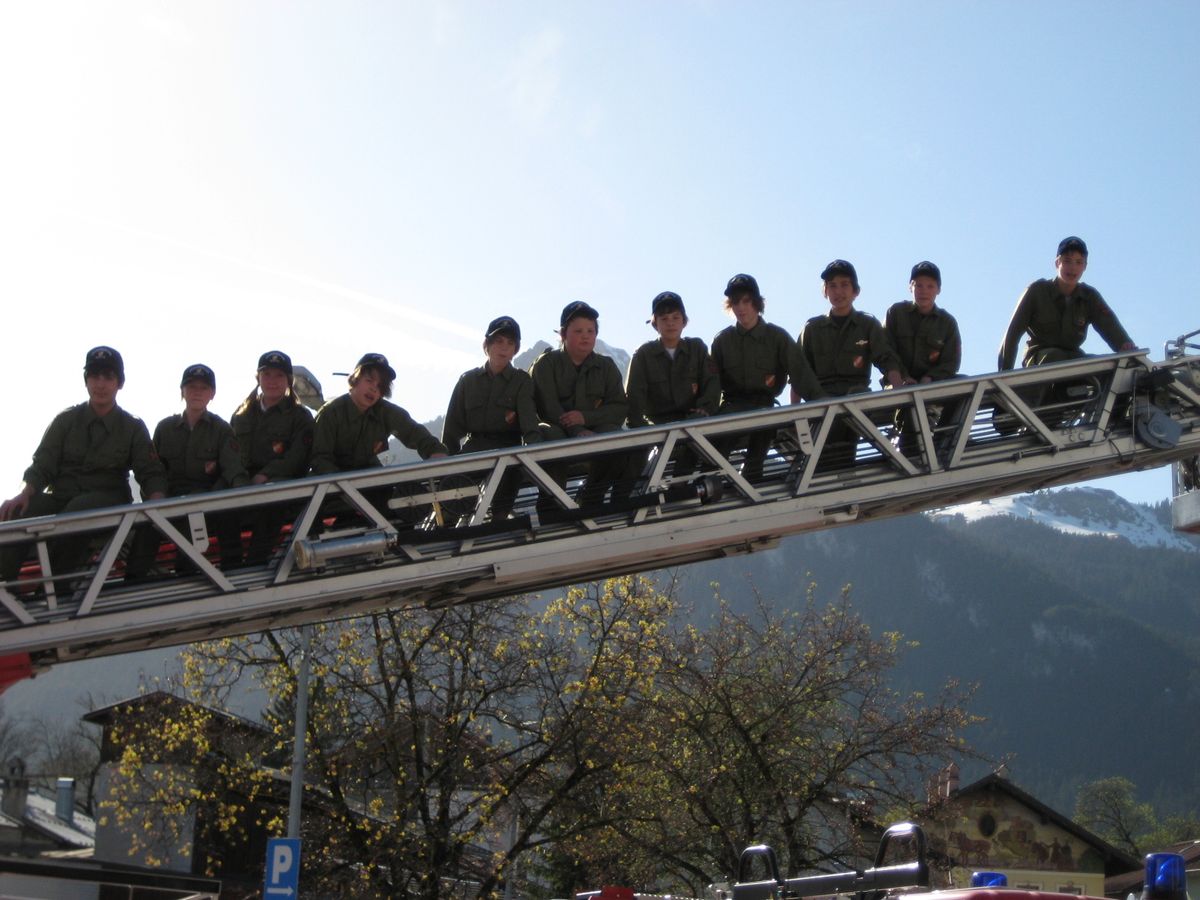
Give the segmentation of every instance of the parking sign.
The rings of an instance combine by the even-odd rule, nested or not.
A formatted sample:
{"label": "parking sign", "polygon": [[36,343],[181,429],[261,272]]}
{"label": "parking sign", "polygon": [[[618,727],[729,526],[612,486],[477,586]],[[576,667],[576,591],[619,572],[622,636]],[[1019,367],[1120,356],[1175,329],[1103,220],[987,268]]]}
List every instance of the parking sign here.
{"label": "parking sign", "polygon": [[264,892],[265,900],[283,900],[297,897],[300,865],[300,838],[273,838],[268,840]]}

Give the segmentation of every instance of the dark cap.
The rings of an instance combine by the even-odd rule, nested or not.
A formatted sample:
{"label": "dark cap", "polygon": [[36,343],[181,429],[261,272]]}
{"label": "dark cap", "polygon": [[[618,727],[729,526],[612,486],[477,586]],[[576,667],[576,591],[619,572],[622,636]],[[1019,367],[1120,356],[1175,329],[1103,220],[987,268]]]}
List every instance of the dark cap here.
{"label": "dark cap", "polygon": [[277,350],[273,350],[265,353],[260,356],[257,369],[260,371],[265,368],[272,368],[279,369],[285,372],[290,381],[293,376],[293,367],[291,359],[287,354]]}
{"label": "dark cap", "polygon": [[1080,238],[1076,236],[1068,236],[1059,243],[1056,256],[1060,256],[1067,252],[1079,252],[1086,258],[1088,255],[1088,249],[1086,243]]}
{"label": "dark cap", "polygon": [[377,368],[386,375],[388,381],[394,381],[396,378],[396,372],[390,365],[387,359],[383,354],[375,353],[367,353],[362,356],[356,365],[355,370],[356,374],[363,369],[369,367]]}
{"label": "dark cap", "polygon": [[752,276],[742,273],[730,278],[723,294],[729,299],[736,295],[749,294],[757,299],[762,299],[757,280]]}
{"label": "dark cap", "polygon": [[652,302],[652,316],[678,311],[686,315],[685,307],[681,297],[677,293],[670,291],[664,291],[655,296]]}
{"label": "dark cap", "polygon": [[189,381],[200,381],[205,383],[215,391],[215,374],[213,370],[206,365],[197,363],[189,366],[184,371],[181,379],[180,388],[182,389]]}
{"label": "dark cap", "polygon": [[859,284],[857,274],[853,265],[849,262],[843,259],[833,259],[824,269],[821,274],[821,279],[827,282],[832,278],[838,276],[846,276],[850,278],[855,289],[859,289]]}
{"label": "dark cap", "polygon": [[489,340],[494,337],[507,334],[514,341],[519,344],[521,340],[521,332],[520,327],[516,320],[509,316],[500,316],[490,322],[485,333],[485,340]]}
{"label": "dark cap", "polygon": [[598,320],[599,314],[596,310],[584,301],[575,301],[565,306],[560,317],[560,327],[566,327],[573,318],[584,317],[594,321]]}
{"label": "dark cap", "polygon": [[102,345],[90,349],[85,358],[84,375],[108,371],[114,373],[117,378],[120,387],[124,385],[125,377],[123,359],[120,353],[112,347]]}
{"label": "dark cap", "polygon": [[912,268],[910,277],[910,281],[914,280],[919,276],[927,276],[935,279],[940,288],[941,284],[941,276],[939,267],[931,262],[926,260],[915,264]]}

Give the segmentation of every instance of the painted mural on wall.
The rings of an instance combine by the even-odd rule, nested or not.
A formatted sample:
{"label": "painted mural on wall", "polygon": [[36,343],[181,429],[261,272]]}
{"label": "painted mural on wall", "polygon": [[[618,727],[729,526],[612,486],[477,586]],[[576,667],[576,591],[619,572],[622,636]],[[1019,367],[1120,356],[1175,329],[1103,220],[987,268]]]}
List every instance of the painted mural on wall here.
{"label": "painted mural on wall", "polygon": [[946,855],[955,864],[966,867],[989,867],[1065,872],[1086,872],[1103,873],[1104,863],[1099,853],[1082,840],[1049,822],[1043,823],[1035,812],[1010,797],[990,791],[960,799],[929,828],[931,849]]}

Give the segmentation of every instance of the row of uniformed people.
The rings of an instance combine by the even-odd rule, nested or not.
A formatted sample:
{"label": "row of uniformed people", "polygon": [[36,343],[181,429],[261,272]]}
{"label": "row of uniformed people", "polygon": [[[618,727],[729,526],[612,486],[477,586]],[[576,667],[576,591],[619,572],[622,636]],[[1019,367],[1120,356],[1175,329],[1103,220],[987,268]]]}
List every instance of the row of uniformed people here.
{"label": "row of uniformed people", "polygon": [[[180,382],[184,410],[159,422],[151,442],[143,424],[115,404],[125,378],[123,359],[113,347],[95,347],[84,360],[88,401],[57,416],[40,442],[20,493],[0,506],[0,519],[71,511],[129,502],[128,472],[132,469],[147,499],[369,467],[393,435],[425,458],[589,434],[722,412],[738,412],[772,405],[792,377],[794,395],[807,399],[867,387],[864,359],[891,364],[892,355],[873,318],[855,313],[848,322],[879,346],[867,354],[852,332],[853,359],[840,352],[842,330],[808,340],[811,320],[798,347],[783,330],[762,320],[763,298],[753,277],[738,274],[726,285],[726,305],[737,321],[715,337],[712,355],[701,339],[681,336],[688,319],[681,297],[669,291],[654,297],[650,322],[660,334],[635,352],[625,383],[612,360],[594,353],[599,313],[583,301],[567,305],[560,318],[561,347],[539,356],[528,375],[511,366],[522,340],[518,323],[507,315],[490,322],[483,342],[487,363],[461,376],[451,396],[441,443],[400,407],[388,401],[396,374],[382,354],[365,354],[349,378],[349,390],[313,415],[294,398],[292,360],[280,350],[259,357],[255,386],[227,424],[208,409],[216,390],[215,372],[203,363],[187,367]],[[836,316],[848,277],[854,294],[858,284],[850,264],[835,260],[822,275]],[[600,458],[610,470],[592,479],[593,487],[607,487],[621,477],[625,460]],[[516,488],[510,481],[502,492],[502,503]]]}
{"label": "row of uniformed people", "polygon": [[[561,348],[544,351],[527,374],[511,366],[520,345],[520,326],[507,315],[492,321],[484,336],[485,365],[464,374],[453,389],[441,442],[388,399],[396,374],[381,354],[365,354],[351,375],[348,393],[326,404],[314,418],[294,397],[291,359],[278,350],[260,357],[255,387],[227,424],[207,410],[215,392],[215,374],[205,365],[188,366],[180,385],[185,411],[159,422],[152,443],[143,424],[117,407],[114,398],[124,382],[123,361],[113,348],[95,347],[84,361],[89,401],[56,416],[39,446],[20,493],[0,506],[0,520],[129,502],[127,475],[132,468],[147,499],[374,466],[393,435],[426,458],[667,422],[698,416],[771,407],[790,383],[792,402],[866,391],[873,366],[892,387],[956,376],[961,358],[961,339],[955,318],[935,304],[941,287],[940,270],[928,260],[913,266],[910,279],[911,300],[892,305],[884,323],[853,308],[860,289],[854,266],[840,258],[827,265],[821,275],[830,310],[807,321],[798,341],[764,319],[765,300],[754,277],[739,273],[726,284],[725,304],[736,320],[714,338],[711,355],[701,339],[681,336],[688,320],[682,299],[671,291],[654,297],[650,322],[660,336],[635,352],[624,385],[613,360],[594,352],[599,313],[583,301],[567,305],[560,317]],[[1034,351],[1062,359],[1077,354],[1091,321],[1115,349],[1133,346],[1097,293],[1078,279],[1086,265],[1086,244],[1073,236],[1059,243],[1057,279],[1034,282],[1021,298],[1001,351],[1001,367],[1011,367],[1014,334],[1031,336],[1026,364],[1044,361]],[[629,458],[612,455],[595,459],[589,483],[592,501],[629,476]],[[770,434],[751,437],[743,473],[756,478],[769,445]],[[502,513],[517,488],[508,478],[497,501]],[[7,556],[0,558],[0,575],[8,580],[11,566]],[[685,455],[676,461],[677,471],[692,464]]]}

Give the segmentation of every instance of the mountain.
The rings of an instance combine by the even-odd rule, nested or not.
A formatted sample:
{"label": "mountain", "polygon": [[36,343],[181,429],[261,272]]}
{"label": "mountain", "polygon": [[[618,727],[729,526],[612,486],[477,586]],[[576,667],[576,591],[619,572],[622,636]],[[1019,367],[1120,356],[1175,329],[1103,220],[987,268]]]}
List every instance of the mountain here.
{"label": "mountain", "polygon": [[1125,540],[1137,546],[1200,551],[1200,537],[1174,532],[1170,526],[1169,508],[1164,504],[1154,507],[1132,504],[1111,491],[1088,486],[1064,491],[1047,491],[970,503],[933,512],[929,515],[938,521],[955,520],[977,522],[989,517],[1002,516],[1036,522],[1067,534],[1096,535]]}
{"label": "mountain", "polygon": [[906,653],[894,676],[899,690],[932,693],[949,678],[978,687],[970,709],[987,720],[968,737],[971,743],[994,758],[1007,757],[1015,780],[1055,808],[1069,811],[1082,782],[1123,774],[1164,811],[1200,809],[1200,780],[1190,753],[1200,742],[1200,557],[1191,539],[1184,548],[1162,526],[1166,508],[1137,507],[1106,491],[1069,489],[990,503],[989,515],[979,515],[981,504],[788,538],[772,552],[693,565],[675,573],[698,621],[715,609],[710,583],[718,582],[734,607],[749,607],[752,591],[781,607],[801,604],[811,583],[819,600],[832,601],[848,583],[855,608],[876,633],[895,630],[917,645]]}
{"label": "mountain", "polygon": [[[631,357],[629,353],[622,349],[612,347],[598,338],[595,347],[595,353],[611,357],[622,375],[627,372]],[[531,347],[523,351],[512,361],[517,368],[528,370],[539,355],[544,351],[551,348],[550,344],[545,341],[539,340]]]}

